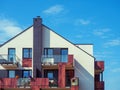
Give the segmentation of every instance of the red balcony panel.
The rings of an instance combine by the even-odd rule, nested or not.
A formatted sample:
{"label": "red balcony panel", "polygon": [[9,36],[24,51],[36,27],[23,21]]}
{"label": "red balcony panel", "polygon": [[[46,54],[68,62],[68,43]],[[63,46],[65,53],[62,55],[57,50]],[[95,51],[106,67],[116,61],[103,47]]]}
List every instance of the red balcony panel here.
{"label": "red balcony panel", "polygon": [[95,68],[96,70],[100,70],[104,71],[104,61],[95,61]]}
{"label": "red balcony panel", "polygon": [[49,86],[49,79],[47,78],[33,78],[33,80],[31,82],[31,87],[34,88],[38,87],[41,88],[48,88]]}
{"label": "red balcony panel", "polygon": [[71,90],[79,90],[79,86],[71,86]]}
{"label": "red balcony panel", "polygon": [[104,90],[104,81],[99,81],[101,82],[95,82],[95,87],[96,89],[100,89]]}
{"label": "red balcony panel", "polygon": [[32,67],[32,59],[23,59],[22,62],[22,67]]}
{"label": "red balcony panel", "polygon": [[[39,90],[41,88],[48,88],[49,86],[49,79],[47,78],[34,78],[32,79],[31,79],[30,83],[30,87],[34,90]],[[18,82],[18,79],[14,78],[0,78],[0,88],[18,88],[18,84],[17,86]],[[35,89],[33,88],[36,88],[37,89]]]}
{"label": "red balcony panel", "polygon": [[66,64],[71,65],[73,65],[73,58],[74,60],[73,55],[68,55],[68,63]]}
{"label": "red balcony panel", "polygon": [[17,83],[17,79],[15,78],[1,78],[0,81],[0,88],[16,88]]}

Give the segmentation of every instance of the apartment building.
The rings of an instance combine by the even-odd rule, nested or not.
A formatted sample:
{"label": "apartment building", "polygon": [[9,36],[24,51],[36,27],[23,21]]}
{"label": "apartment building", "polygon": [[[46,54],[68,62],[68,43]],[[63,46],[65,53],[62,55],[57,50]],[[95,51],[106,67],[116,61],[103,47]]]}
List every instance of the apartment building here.
{"label": "apartment building", "polygon": [[33,25],[29,27],[25,30],[1,45],[0,46],[0,89],[3,90],[104,90],[103,72],[104,70],[104,61],[96,61],[96,60],[93,54],[93,45],[91,44],[74,44],[60,35],[55,32],[48,27],[42,24],[42,20],[39,16],[35,18],[33,18]]}

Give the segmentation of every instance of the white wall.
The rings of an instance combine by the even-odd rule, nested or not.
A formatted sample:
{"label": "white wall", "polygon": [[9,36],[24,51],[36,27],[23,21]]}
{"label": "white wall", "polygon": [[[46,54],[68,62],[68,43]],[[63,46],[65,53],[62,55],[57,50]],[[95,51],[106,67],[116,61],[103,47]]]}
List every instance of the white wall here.
{"label": "white wall", "polygon": [[[7,56],[8,52],[8,48],[16,48],[16,52],[17,58],[18,56],[20,60],[20,64],[22,64],[22,48],[33,48],[33,27],[29,27],[31,28],[27,28],[29,29],[25,31],[19,35],[8,42],[1,47],[0,48],[0,54],[6,54]],[[0,69],[4,68],[0,66]]]}
{"label": "white wall", "polygon": [[51,31],[45,27],[43,27],[44,31],[43,29],[43,42],[44,40],[43,46],[45,47],[49,47],[53,48],[51,47],[62,48],[67,48],[67,46],[69,50],[69,54],[73,54],[74,55],[75,69],[75,76],[79,77],[79,82],[80,90],[94,90],[94,58],[84,52],[77,47],[72,44],[63,38],[58,35],[52,31]]}
{"label": "white wall", "polygon": [[75,45],[79,47],[91,55],[93,55],[93,45],[91,44],[92,45],[88,44],[90,45],[84,44],[83,45],[81,44],[77,45]]}

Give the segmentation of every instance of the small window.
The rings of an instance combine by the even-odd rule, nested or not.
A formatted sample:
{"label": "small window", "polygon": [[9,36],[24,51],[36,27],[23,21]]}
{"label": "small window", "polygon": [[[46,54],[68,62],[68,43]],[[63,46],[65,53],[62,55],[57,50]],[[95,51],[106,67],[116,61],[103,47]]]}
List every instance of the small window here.
{"label": "small window", "polygon": [[32,48],[23,48],[23,58],[32,58]]}
{"label": "small window", "polygon": [[9,78],[15,78],[15,71],[14,70],[10,70],[9,73]]}
{"label": "small window", "polygon": [[32,75],[31,70],[26,70],[24,71],[23,72],[23,78],[27,78],[31,76]]}
{"label": "small window", "polygon": [[53,72],[48,72],[47,76],[49,79],[53,79]]}

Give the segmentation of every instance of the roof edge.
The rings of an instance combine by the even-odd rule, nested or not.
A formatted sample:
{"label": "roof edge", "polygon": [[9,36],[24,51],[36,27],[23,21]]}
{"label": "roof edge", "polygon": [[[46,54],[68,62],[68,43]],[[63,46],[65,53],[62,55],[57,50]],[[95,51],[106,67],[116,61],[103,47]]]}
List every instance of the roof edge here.
{"label": "roof edge", "polygon": [[95,57],[87,52],[81,48],[77,46],[73,43],[59,34],[57,33],[53,30],[47,26],[43,24],[42,25],[49,29],[53,32],[61,37],[73,45],[87,54],[93,58],[94,58],[95,61]]}
{"label": "roof edge", "polygon": [[2,44],[0,46],[1,48],[3,46],[12,40],[26,31],[34,25],[32,25],[30,26],[24,30],[13,37],[8,40]]}

